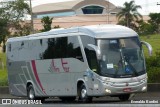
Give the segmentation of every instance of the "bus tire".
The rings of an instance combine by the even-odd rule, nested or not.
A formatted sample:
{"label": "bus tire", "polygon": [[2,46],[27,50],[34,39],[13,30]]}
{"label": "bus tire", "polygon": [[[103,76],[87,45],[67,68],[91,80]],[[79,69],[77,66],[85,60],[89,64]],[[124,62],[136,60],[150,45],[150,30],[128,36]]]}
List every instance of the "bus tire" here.
{"label": "bus tire", "polygon": [[89,102],[87,103],[92,102],[92,97],[89,97],[87,94],[87,90],[85,85],[83,83],[80,88],[80,91],[79,100],[83,102]]}
{"label": "bus tire", "polygon": [[130,94],[123,94],[125,95],[120,95],[119,98],[121,101],[125,101],[129,100]]}
{"label": "bus tire", "polygon": [[34,90],[33,85],[29,85],[27,88],[27,96],[29,100],[35,100],[36,99],[35,95],[35,91]]}

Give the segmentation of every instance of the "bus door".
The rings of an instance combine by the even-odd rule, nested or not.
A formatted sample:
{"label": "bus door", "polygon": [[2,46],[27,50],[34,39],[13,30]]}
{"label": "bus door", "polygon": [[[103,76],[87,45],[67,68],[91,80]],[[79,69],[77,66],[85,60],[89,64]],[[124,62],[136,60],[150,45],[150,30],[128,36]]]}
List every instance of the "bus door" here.
{"label": "bus door", "polygon": [[95,89],[97,90],[98,86],[98,85],[96,82],[95,84],[96,80],[96,79],[94,75],[95,75],[96,72],[98,75],[98,63],[96,53],[94,49],[89,47],[86,49],[85,50],[86,55],[89,68],[89,69],[86,70],[86,74],[84,74],[88,76],[86,76],[88,80],[89,81],[87,81],[89,89],[92,90],[92,94]]}

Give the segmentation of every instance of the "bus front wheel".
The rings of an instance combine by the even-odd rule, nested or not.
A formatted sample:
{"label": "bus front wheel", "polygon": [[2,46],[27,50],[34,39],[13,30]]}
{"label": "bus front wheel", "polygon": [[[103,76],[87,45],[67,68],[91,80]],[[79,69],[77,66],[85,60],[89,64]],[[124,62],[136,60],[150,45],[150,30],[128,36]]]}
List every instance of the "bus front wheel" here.
{"label": "bus front wheel", "polygon": [[87,94],[87,90],[84,84],[82,84],[80,88],[80,91],[79,100],[83,102],[92,102],[92,97],[89,97]]}
{"label": "bus front wheel", "polygon": [[126,94],[124,95],[120,95],[119,98],[121,101],[127,101],[129,99],[130,95],[131,94]]}

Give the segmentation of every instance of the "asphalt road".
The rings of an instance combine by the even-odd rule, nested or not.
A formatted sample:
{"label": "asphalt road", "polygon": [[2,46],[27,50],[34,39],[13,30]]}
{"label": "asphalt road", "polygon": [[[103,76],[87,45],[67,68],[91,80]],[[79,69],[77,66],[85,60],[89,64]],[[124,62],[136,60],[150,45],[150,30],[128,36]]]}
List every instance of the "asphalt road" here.
{"label": "asphalt road", "polygon": [[38,104],[39,105],[33,104],[22,104],[24,105],[17,104],[2,104],[2,100],[7,99],[11,100],[12,102],[13,103],[13,100],[19,101],[17,100],[22,100],[24,101],[28,99],[24,98],[20,98],[9,95],[0,94],[0,107],[113,107],[115,106],[126,107],[130,106],[135,107],[139,106],[144,107],[148,106],[149,107],[160,107],[160,92],[147,92],[149,93],[144,93],[136,94],[135,96],[131,98],[127,101],[123,101],[123,102],[119,100],[119,99],[115,97],[111,97],[107,96],[108,97],[93,98],[93,102],[91,103],[86,103],[78,102],[77,100],[73,102],[69,103],[70,102],[63,102],[57,98],[52,98],[46,99],[46,101],[42,104],[41,105],[39,101]]}

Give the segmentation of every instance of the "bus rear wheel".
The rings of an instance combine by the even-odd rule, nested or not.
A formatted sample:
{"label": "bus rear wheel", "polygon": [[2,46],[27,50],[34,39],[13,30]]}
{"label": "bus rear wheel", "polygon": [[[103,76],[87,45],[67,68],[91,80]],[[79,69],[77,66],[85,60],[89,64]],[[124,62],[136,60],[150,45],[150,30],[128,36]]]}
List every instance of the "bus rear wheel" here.
{"label": "bus rear wheel", "polygon": [[29,100],[35,100],[36,99],[35,94],[35,93],[34,89],[32,85],[29,85],[27,89],[27,96]]}
{"label": "bus rear wheel", "polygon": [[37,97],[35,96],[35,92],[33,86],[34,85],[29,85],[27,88],[27,96],[29,100],[41,100],[42,104],[43,102],[44,104],[46,97]]}
{"label": "bus rear wheel", "polygon": [[125,101],[129,100],[130,94],[126,94],[124,95],[120,95],[119,98],[121,101]]}
{"label": "bus rear wheel", "polygon": [[79,100],[83,102],[92,102],[92,97],[89,97],[87,94],[87,90],[84,84],[82,84],[80,88],[80,94],[79,92],[80,96],[79,94]]}

